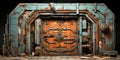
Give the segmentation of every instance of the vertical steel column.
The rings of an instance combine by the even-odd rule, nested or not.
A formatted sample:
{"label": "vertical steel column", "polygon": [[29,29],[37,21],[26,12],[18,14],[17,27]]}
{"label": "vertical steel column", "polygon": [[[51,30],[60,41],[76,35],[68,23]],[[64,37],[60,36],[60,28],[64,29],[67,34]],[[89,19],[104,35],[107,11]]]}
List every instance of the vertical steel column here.
{"label": "vertical steel column", "polygon": [[93,21],[92,30],[92,36],[93,48],[93,54],[95,54],[95,36],[96,38],[95,33],[96,31],[95,28],[96,30],[95,26],[96,26]]}
{"label": "vertical steel column", "polygon": [[79,20],[80,20],[79,24],[80,22],[80,39],[79,43],[80,51],[80,55],[82,55],[82,17],[80,16]]}
{"label": "vertical steel column", "polygon": [[35,22],[35,43],[38,44],[39,44],[40,40],[39,31],[40,33],[39,28],[40,23],[39,25],[40,22],[40,19],[38,18]]}
{"label": "vertical steel column", "polygon": [[29,23],[28,30],[29,30],[28,35],[28,44],[27,51],[29,55],[31,51],[31,49],[30,45],[31,47],[30,43],[31,45],[30,36],[30,25]]}
{"label": "vertical steel column", "polygon": [[24,37],[25,33],[25,26],[26,20],[23,19],[19,27],[19,24],[18,27],[18,32],[20,36],[21,39],[20,40],[19,44],[20,44],[18,48],[19,48],[19,53],[23,53],[25,48],[24,42],[25,36]]}
{"label": "vertical steel column", "polygon": [[76,14],[79,14],[79,3],[77,3],[76,6]]}

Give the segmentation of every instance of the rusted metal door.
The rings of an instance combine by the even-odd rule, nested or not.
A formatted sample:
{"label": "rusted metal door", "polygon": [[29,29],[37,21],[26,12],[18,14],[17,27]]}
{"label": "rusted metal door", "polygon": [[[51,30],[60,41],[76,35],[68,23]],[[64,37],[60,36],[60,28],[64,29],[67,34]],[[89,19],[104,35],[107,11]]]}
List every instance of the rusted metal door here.
{"label": "rusted metal door", "polygon": [[[115,41],[114,18],[114,14],[108,8],[104,3],[95,3],[91,4],[87,3],[71,3],[73,4],[65,3],[51,3],[53,4],[45,3],[41,4],[37,3],[21,3],[17,5],[17,6],[9,15],[7,24],[9,28],[8,32],[6,32],[8,37],[9,42],[10,52],[11,53],[15,56],[16,54],[25,53],[29,55],[33,52],[34,46],[34,44],[40,45],[40,46],[42,49],[42,55],[72,55],[77,54],[82,55],[91,54],[95,54],[97,55],[102,54],[107,51],[114,51],[115,49]],[[9,45],[4,44],[7,46]]]}
{"label": "rusted metal door", "polygon": [[68,55],[72,54],[73,55],[78,53],[77,44],[78,46],[77,37],[78,37],[77,28],[78,24],[77,26],[77,19],[61,19],[57,18],[59,19],[44,19],[42,25],[43,25],[42,29],[43,28],[42,46],[43,46],[42,53],[44,55]]}

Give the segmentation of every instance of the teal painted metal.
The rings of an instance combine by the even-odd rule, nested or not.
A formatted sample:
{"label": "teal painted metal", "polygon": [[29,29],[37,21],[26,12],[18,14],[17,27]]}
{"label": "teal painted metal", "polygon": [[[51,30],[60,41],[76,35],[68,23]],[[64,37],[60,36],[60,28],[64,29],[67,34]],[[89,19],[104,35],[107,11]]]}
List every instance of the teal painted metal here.
{"label": "teal painted metal", "polygon": [[82,18],[81,16],[79,21],[80,21],[79,25],[80,23],[80,35],[79,33],[80,40],[79,45],[80,49],[79,47],[80,51],[80,55],[82,55]]}
{"label": "teal painted metal", "polygon": [[39,45],[40,43],[40,39],[39,34],[40,36],[39,32],[40,34],[39,26],[40,28],[40,24],[38,23],[40,23],[40,19],[37,19],[35,22],[36,27],[35,30],[36,28],[35,35],[35,43]]}
{"label": "teal painted metal", "polygon": [[[28,36],[28,44],[26,52],[30,54],[31,52],[31,43],[30,39],[31,41],[30,37],[30,33],[29,31],[27,38]],[[30,25],[28,25],[29,29],[30,31]]]}
{"label": "teal painted metal", "polygon": [[[114,15],[110,9],[103,3],[56,3],[55,2],[54,7],[56,11],[59,10],[73,10],[76,12],[72,13],[66,15],[74,15],[78,16],[77,15],[81,17],[83,15],[85,15],[90,21],[94,23],[93,26],[93,31],[92,29],[93,33],[92,36],[93,46],[93,50],[94,54],[97,48],[103,51],[114,50],[115,46],[114,47],[115,43],[115,38],[114,21],[114,17],[115,19]],[[9,14],[9,32],[10,48],[14,50],[11,50],[11,52],[20,53],[27,52],[25,53],[31,54],[31,49],[30,28],[30,24],[32,23],[28,24],[28,31],[29,29],[27,36],[23,36],[23,35],[24,34],[20,33],[18,33],[19,29],[18,30],[18,25],[20,22],[20,28],[21,32],[26,29],[25,25],[26,23],[34,13],[36,11],[42,10],[45,15],[49,14],[50,15],[60,15],[57,13],[53,13],[49,12],[44,13],[44,9],[46,11],[50,10],[50,8],[49,3],[21,3],[19,4],[18,4],[14,10]],[[99,34],[98,32],[99,37],[97,38],[99,38],[98,42],[103,42],[102,41],[101,36],[102,34],[107,35],[105,34],[100,29],[101,24],[105,24],[109,26],[112,32],[111,33],[112,38],[104,36],[105,41],[104,41],[106,46],[110,49],[107,49],[101,48],[99,43],[98,44],[97,42],[98,46],[96,46],[96,37],[95,32],[96,34],[96,28],[98,27],[99,29]],[[39,36],[39,27],[38,22],[36,22],[35,41],[36,44],[39,44],[40,40],[42,40],[41,36]],[[81,28],[82,26],[82,22],[81,24],[82,19],[80,17],[79,21],[80,19],[80,32],[79,36],[80,38],[79,47],[78,45],[80,54],[82,54],[81,41],[82,43],[82,35],[85,34],[81,29],[83,28]],[[79,12],[82,10],[86,10],[91,14],[92,14],[93,17],[99,21],[98,26],[95,25],[97,24],[85,13]],[[24,38],[20,39],[18,38],[19,34],[20,34],[21,37],[25,37],[25,41],[26,41],[24,44]],[[36,17],[32,19],[35,19],[37,17],[42,14],[42,13],[36,13],[38,14],[34,16]],[[25,13],[26,11],[30,11],[26,14]],[[26,42],[27,44],[27,45],[25,44]]]}

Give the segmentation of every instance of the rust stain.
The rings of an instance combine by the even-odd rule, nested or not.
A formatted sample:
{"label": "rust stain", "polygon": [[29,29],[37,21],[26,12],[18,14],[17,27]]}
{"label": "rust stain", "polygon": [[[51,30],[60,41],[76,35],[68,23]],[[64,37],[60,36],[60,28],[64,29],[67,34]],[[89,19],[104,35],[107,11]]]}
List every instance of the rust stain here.
{"label": "rust stain", "polygon": [[26,7],[26,4],[22,3],[21,3],[18,5],[24,8]]}
{"label": "rust stain", "polygon": [[102,15],[105,17],[107,17],[109,14],[107,12]]}
{"label": "rust stain", "polygon": [[106,33],[106,37],[110,40],[112,40],[113,36],[112,38],[113,26],[112,24],[107,25],[109,26],[109,30],[107,35]]}
{"label": "rust stain", "polygon": [[46,7],[46,8],[43,9],[45,10],[51,10],[51,8],[50,7]]}

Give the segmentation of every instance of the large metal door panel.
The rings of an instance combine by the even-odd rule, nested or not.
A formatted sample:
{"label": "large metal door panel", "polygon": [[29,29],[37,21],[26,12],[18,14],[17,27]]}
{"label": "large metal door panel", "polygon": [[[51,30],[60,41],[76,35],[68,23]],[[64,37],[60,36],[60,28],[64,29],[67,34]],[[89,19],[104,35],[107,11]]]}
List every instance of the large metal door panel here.
{"label": "large metal door panel", "polygon": [[78,45],[77,40],[78,34],[76,33],[77,31],[77,20],[73,19],[49,19],[47,20],[43,20],[43,41],[42,39],[43,50],[42,48],[43,55],[64,55],[77,54],[78,50],[77,47],[77,43]]}

